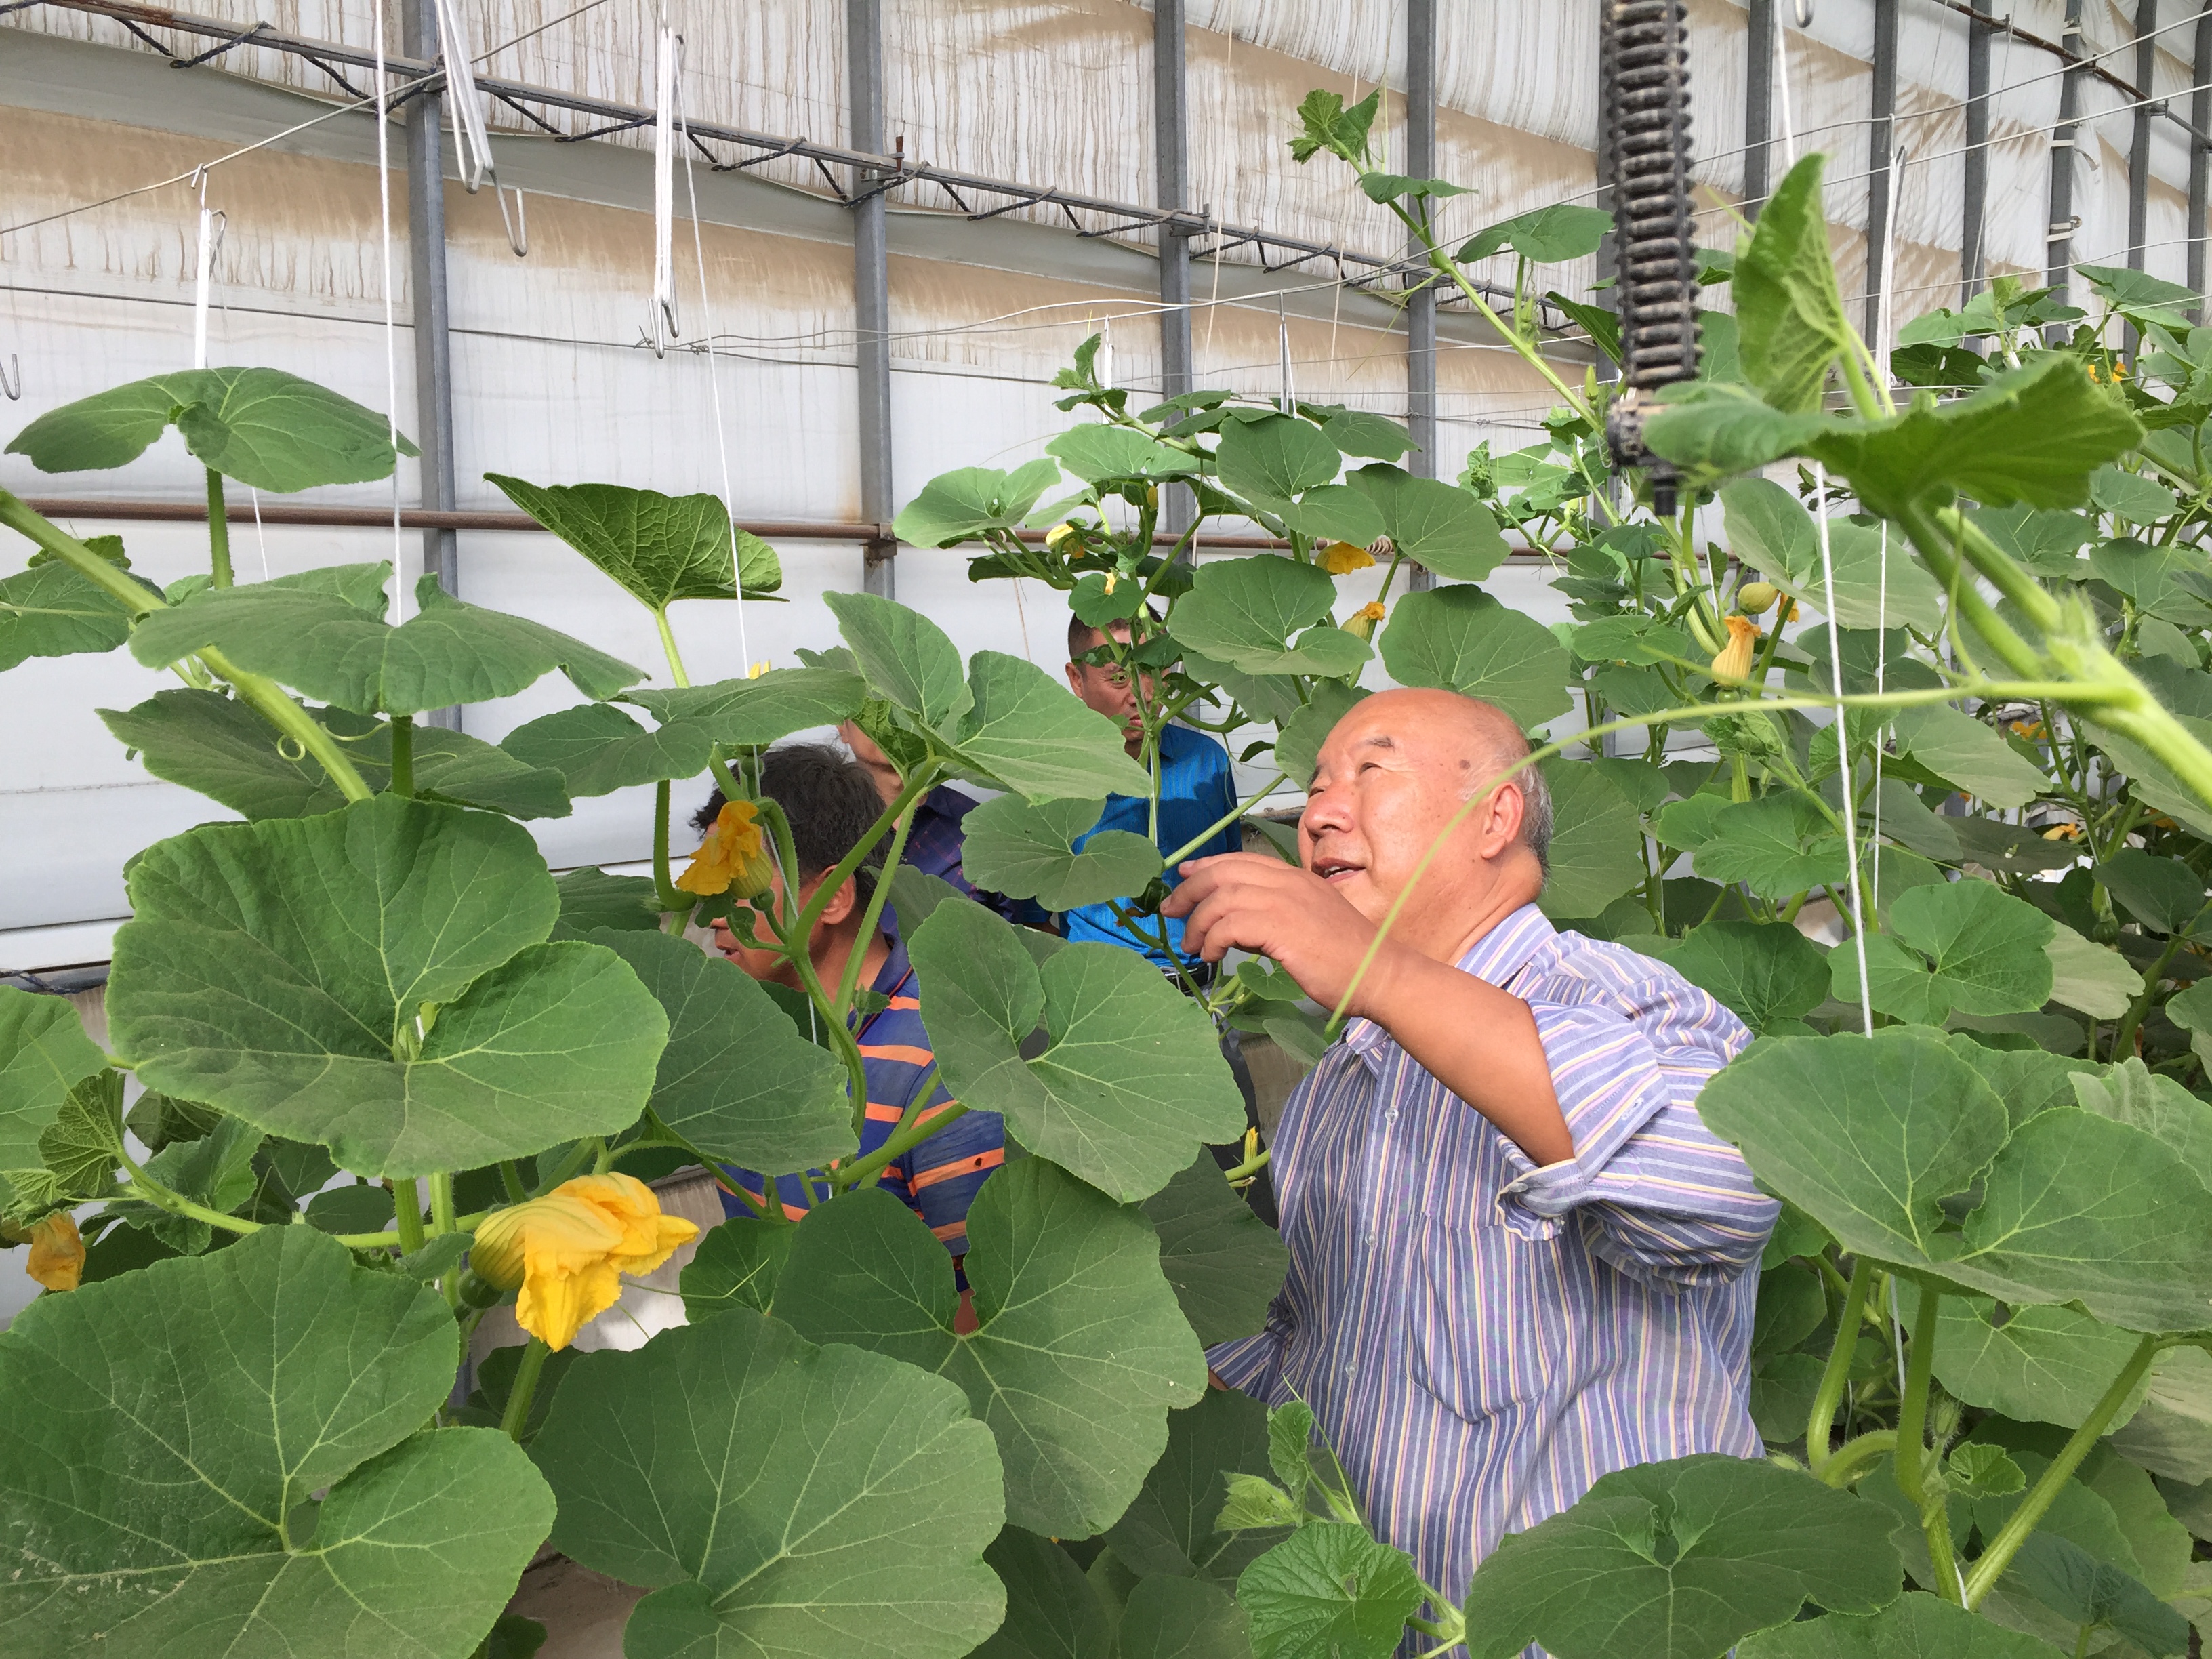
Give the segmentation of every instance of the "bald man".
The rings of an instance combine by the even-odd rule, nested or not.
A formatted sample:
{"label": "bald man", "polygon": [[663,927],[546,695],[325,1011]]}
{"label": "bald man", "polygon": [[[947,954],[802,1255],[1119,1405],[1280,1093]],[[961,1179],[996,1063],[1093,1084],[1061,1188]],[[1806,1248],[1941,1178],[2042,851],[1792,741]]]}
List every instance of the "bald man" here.
{"label": "bald man", "polygon": [[[1365,698],[1340,721],[1322,749],[1300,826],[1301,867],[1243,853],[1191,862],[1167,908],[1184,917],[1186,948],[1212,961],[1233,946],[1274,957],[1317,1002],[1333,1007],[1351,990],[1346,1034],[1292,1095],[1277,1135],[1273,1164],[1291,1267],[1264,1334],[1211,1350],[1216,1378],[1273,1403],[1304,1398],[1349,1474],[1377,1535],[1412,1553],[1424,1577],[1457,1599],[1498,1540],[1572,1504],[1606,1472],[1698,1452],[1760,1455],[1746,1397],[1759,1258],[1779,1207],[1758,1192],[1739,1153],[1705,1128],[1694,1107],[1699,1088],[1750,1040],[1734,1015],[1655,959],[1553,927],[1538,907],[1551,829],[1550,798],[1534,768],[1500,776],[1529,750],[1519,730],[1495,707],[1443,691],[1396,690]],[[1360,961],[1401,896],[1407,897],[1364,976]]]}

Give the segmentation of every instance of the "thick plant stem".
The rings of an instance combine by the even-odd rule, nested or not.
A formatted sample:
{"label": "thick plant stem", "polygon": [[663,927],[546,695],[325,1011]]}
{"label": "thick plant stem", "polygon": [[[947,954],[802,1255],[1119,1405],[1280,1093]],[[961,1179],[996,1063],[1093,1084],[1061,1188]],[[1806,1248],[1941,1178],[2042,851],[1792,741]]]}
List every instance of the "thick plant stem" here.
{"label": "thick plant stem", "polygon": [[386,1177],[385,1184],[393,1197],[400,1248],[402,1255],[413,1255],[423,1247],[425,1234],[419,1189],[414,1178]]}
{"label": "thick plant stem", "polygon": [[678,647],[665,608],[655,608],[653,613],[660,641],[675,684],[678,687],[689,687],[691,683]]}
{"label": "thick plant stem", "polygon": [[208,466],[208,567],[215,574],[215,586],[230,587],[230,515],[223,506],[223,475]]}
{"label": "thick plant stem", "polygon": [[526,1428],[539,1378],[550,1350],[544,1340],[532,1336],[523,1352],[501,1421],[501,1431],[519,1443]]}
{"label": "thick plant stem", "polygon": [[1835,1415],[1843,1398],[1866,1301],[1876,1271],[1871,1261],[1863,1255],[1855,1261],[1832,1351],[1808,1417],[1807,1441],[1808,1465],[1816,1476],[1822,1474],[1832,1455],[1830,1444]]}
{"label": "thick plant stem", "polygon": [[1966,1574],[1964,1604],[1971,1609],[1979,1606],[2055,1501],[2059,1492],[2117,1414],[2120,1407],[2144,1376],[2166,1340],[2158,1335],[2145,1335],[2128,1363],[2082,1424],[2070,1437]]}
{"label": "thick plant stem", "polygon": [[130,1187],[135,1194],[175,1215],[200,1221],[231,1232],[243,1234],[258,1231],[264,1224],[217,1212],[188,1199],[166,1187],[133,1161],[121,1146],[111,1144],[111,1148],[130,1176]]}
{"label": "thick plant stem", "polygon": [[930,1138],[958,1120],[969,1109],[963,1104],[950,1102],[924,1122],[922,1119],[923,1104],[936,1090],[937,1073],[934,1068],[915,1095],[884,1145],[836,1172],[832,1182],[840,1192],[852,1189],[871,1180],[913,1146]]}
{"label": "thick plant stem", "polygon": [[1895,1431],[1884,1430],[1860,1435],[1834,1450],[1820,1472],[1820,1477],[1826,1485],[1841,1489],[1847,1486],[1869,1465],[1882,1455],[1892,1452],[1898,1443]]}
{"label": "thick plant stem", "polygon": [[683,897],[673,884],[670,851],[672,782],[662,779],[655,787],[653,862],[656,905],[665,913],[671,913],[684,906]]}
{"label": "thick plant stem", "polygon": [[1208,826],[1182,846],[1164,856],[1164,867],[1170,872],[1198,848],[1241,818],[1255,803],[1263,799],[1288,777],[1286,773],[1279,770],[1271,780],[1252,796],[1233,806],[1231,811]]}
{"label": "thick plant stem", "polygon": [[515,1205],[524,1202],[528,1195],[520,1178],[519,1168],[513,1159],[500,1161],[499,1169],[504,1190],[509,1202]]}
{"label": "thick plant stem", "polygon": [[1926,1417],[1941,1295],[1923,1285],[1920,1291],[1896,1434],[1894,1465],[1897,1484],[1917,1509],[1938,1583],[1932,1588],[1947,1601],[1963,1601],[1963,1592],[1948,1522],[1948,1494],[1939,1478],[1931,1487],[1929,1477],[1933,1458],[1925,1441]]}
{"label": "thick plant stem", "polygon": [[455,1220],[453,1176],[447,1170],[431,1175],[429,1187],[432,1217],[431,1236],[441,1236],[455,1231]]}
{"label": "thick plant stem", "polygon": [[835,991],[832,1015],[841,1017],[853,1007],[860,967],[866,953],[867,944],[876,934],[890,889],[890,875],[899,868],[918,809],[909,809],[898,821],[882,870],[871,891],[854,949],[849,953]]}
{"label": "thick plant stem", "polygon": [[392,794],[410,798],[415,792],[412,738],[414,725],[411,716],[395,714],[391,719],[392,765],[389,790]]}
{"label": "thick plant stem", "polygon": [[230,587],[234,582],[222,475],[211,467],[205,470],[212,586],[218,588]]}

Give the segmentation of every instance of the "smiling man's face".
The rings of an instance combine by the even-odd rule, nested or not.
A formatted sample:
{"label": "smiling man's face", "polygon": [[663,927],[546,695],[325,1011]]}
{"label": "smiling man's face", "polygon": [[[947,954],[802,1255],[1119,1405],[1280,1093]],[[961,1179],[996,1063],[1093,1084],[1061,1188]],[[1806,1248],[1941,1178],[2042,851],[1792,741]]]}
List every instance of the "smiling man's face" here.
{"label": "smiling man's face", "polygon": [[1524,751],[1519,734],[1497,709],[1450,692],[1394,690],[1365,698],[1340,721],[1323,744],[1300,826],[1300,860],[1377,923],[1409,884],[1432,842],[1446,837],[1393,928],[1397,937],[1431,955],[1443,955],[1465,933],[1472,918],[1528,902],[1541,887],[1534,854],[1518,842],[1524,802],[1520,788],[1509,781],[1455,825],[1451,821],[1513,756]]}

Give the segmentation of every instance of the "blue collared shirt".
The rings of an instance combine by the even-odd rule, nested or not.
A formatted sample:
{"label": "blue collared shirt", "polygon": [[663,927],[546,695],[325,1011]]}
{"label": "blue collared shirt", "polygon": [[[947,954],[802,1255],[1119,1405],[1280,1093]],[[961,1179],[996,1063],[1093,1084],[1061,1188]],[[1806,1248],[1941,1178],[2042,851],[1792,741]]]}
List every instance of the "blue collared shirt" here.
{"label": "blue collared shirt", "polygon": [[[1161,769],[1158,844],[1164,855],[1180,848],[1231,813],[1237,803],[1229,757],[1218,740],[1190,728],[1170,725],[1160,734]],[[1064,918],[1065,936],[1071,941],[1103,942],[1139,951],[1163,969],[1171,966],[1163,951],[1128,933],[1108,903],[1072,909]],[[1079,852],[1093,836],[1110,829],[1146,835],[1152,810],[1149,798],[1112,795],[1097,823],[1073,845]],[[1194,860],[1239,850],[1242,838],[1233,820],[1184,855]],[[1184,924],[1180,918],[1143,917],[1147,928],[1164,923],[1169,940],[1179,949]],[[1164,878],[1170,889],[1179,884],[1180,877],[1170,868]]]}
{"label": "blue collared shirt", "polygon": [[1457,965],[1529,1004],[1577,1152],[1571,1159],[1540,1167],[1373,1024],[1357,1020],[1292,1095],[1273,1145],[1273,1166],[1291,1266],[1264,1333],[1212,1349],[1208,1362],[1223,1380],[1273,1404],[1303,1397],[1340,1457],[1377,1536],[1411,1553],[1422,1575],[1456,1600],[1497,1540],[1570,1506],[1604,1473],[1701,1451],[1760,1455],[1746,1402],[1759,1258],[1779,1206],[1758,1191],[1739,1152],[1705,1127],[1693,1103],[1702,1086],[1750,1041],[1736,1017],[1656,960],[1553,927],[1530,904],[1484,935]]}

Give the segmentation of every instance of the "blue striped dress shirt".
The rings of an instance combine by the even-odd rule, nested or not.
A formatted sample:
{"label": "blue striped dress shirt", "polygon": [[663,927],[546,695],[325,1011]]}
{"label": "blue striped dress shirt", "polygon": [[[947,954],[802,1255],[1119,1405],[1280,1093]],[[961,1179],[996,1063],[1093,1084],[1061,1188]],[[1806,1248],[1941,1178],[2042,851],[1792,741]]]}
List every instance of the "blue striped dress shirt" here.
{"label": "blue striped dress shirt", "polygon": [[1273,1404],[1303,1397],[1343,1463],[1377,1536],[1411,1553],[1423,1577],[1457,1599],[1498,1540],[1570,1506],[1604,1473],[1703,1451],[1760,1455],[1746,1402],[1759,1257],[1779,1206],[1758,1191],[1740,1154],[1705,1127],[1693,1105],[1701,1086],[1749,1042],[1749,1032],[1727,1009],[1653,958],[1554,927],[1530,904],[1484,935],[1457,965],[1529,1004],[1577,1155],[1541,1168],[1372,1024],[1356,1020],[1290,1099],[1272,1155],[1291,1267],[1264,1333],[1212,1348],[1208,1361],[1223,1381]]}

